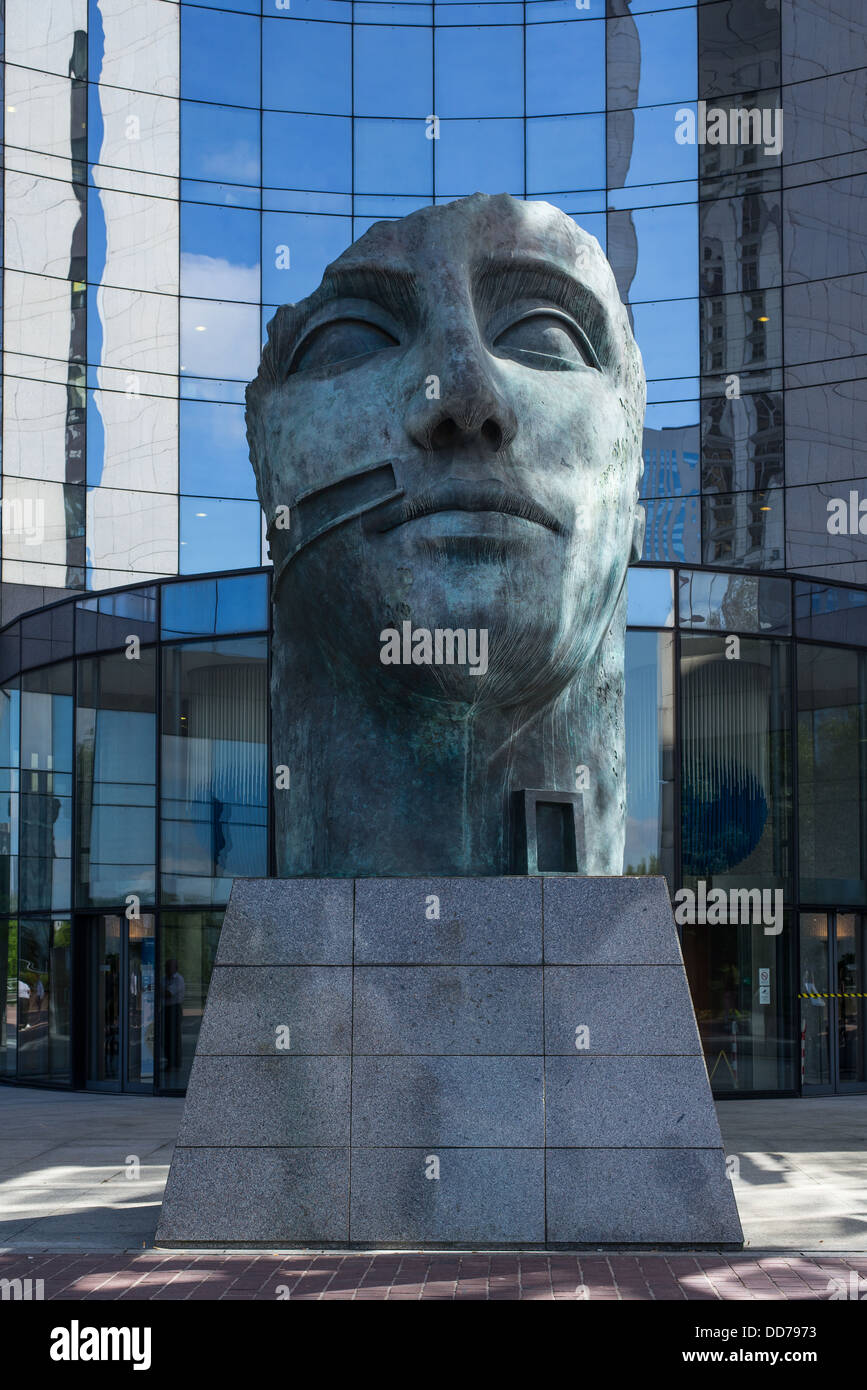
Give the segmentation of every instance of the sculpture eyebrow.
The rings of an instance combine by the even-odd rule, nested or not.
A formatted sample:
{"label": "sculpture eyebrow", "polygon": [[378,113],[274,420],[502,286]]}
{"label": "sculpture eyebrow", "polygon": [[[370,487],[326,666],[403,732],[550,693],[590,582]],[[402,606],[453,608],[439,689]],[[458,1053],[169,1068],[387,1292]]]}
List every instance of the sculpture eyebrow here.
{"label": "sculpture eyebrow", "polygon": [[521,299],[540,299],[556,305],[572,316],[585,332],[603,366],[610,367],[615,358],[613,327],[609,313],[597,295],[582,282],[552,263],[533,259],[492,260],[481,262],[475,278],[475,295],[477,304],[484,314],[491,314],[505,305]]}
{"label": "sculpture eyebrow", "polygon": [[304,330],[311,317],[332,300],[345,298],[372,301],[387,310],[401,323],[412,323],[418,318],[418,290],[416,276],[410,271],[394,267],[386,269],[370,262],[342,266],[336,263],[326,273],[321,284],[301,308],[298,322],[295,327],[296,340]]}

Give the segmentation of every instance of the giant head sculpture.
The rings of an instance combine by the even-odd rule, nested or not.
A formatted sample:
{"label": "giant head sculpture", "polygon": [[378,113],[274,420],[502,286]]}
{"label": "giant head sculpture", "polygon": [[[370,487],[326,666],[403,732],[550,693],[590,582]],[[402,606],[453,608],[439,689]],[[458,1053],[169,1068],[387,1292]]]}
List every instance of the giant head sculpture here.
{"label": "giant head sculpture", "polygon": [[321,285],[307,300],[277,310],[248,400],[248,436],[275,567],[272,718],[279,874],[500,874],[513,868],[515,793],[528,788],[581,793],[584,849],[578,872],[620,873],[625,809],[622,706],[625,577],[628,563],[640,555],[644,517],[638,502],[645,389],[641,360],[610,267],[596,240],[551,205],[480,194],[375,225],[325,270]]}

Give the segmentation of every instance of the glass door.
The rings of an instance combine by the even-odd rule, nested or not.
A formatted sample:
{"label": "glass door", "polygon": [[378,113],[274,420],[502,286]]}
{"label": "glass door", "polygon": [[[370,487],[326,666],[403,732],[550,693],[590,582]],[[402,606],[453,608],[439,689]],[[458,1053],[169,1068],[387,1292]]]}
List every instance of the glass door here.
{"label": "glass door", "polygon": [[148,914],[130,922],[121,914],[105,914],[84,919],[87,947],[87,1088],[115,1091],[149,1091],[153,1088],[155,1044],[155,951],[154,918]]}
{"label": "glass door", "polygon": [[799,994],[801,1030],[801,1080],[804,1094],[827,1094],[867,1090],[867,1057],[865,1053],[865,1015],[867,1011],[867,975],[865,965],[865,914],[840,912],[802,914],[800,927],[801,979]]}
{"label": "glass door", "polygon": [[836,916],[836,1020],[837,1034],[838,1090],[867,1090],[867,1072],[865,1068],[865,1011],[867,987],[865,983],[864,916],[858,913],[838,912]]}

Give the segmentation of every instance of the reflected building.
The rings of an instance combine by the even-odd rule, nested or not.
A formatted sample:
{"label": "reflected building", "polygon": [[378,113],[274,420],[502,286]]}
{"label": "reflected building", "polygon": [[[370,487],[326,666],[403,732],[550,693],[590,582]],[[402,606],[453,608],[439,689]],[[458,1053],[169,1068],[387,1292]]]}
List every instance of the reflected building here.
{"label": "reflected building", "polygon": [[[11,1080],[149,1091],[183,1089],[231,878],[269,873],[267,546],[245,439],[243,397],[275,306],[308,295],[326,265],[375,221],[480,190],[554,202],[598,238],[613,267],[646,363],[648,392],[642,496],[648,517],[644,561],[631,571],[626,716],[630,771],[626,872],[664,872],[673,890],[700,884],[783,892],[786,924],[778,937],[748,927],[683,925],[684,950],[715,1090],[749,1094],[865,1089],[867,814],[867,535],[828,533],[828,501],[867,493],[863,233],[867,26],[859,0],[671,0],[443,0],[51,0],[6,0],[2,23],[4,152],[0,662],[3,763],[0,797],[0,1068]],[[783,110],[783,146],[678,141],[679,113]],[[128,633],[141,637],[140,659],[126,658]]]}

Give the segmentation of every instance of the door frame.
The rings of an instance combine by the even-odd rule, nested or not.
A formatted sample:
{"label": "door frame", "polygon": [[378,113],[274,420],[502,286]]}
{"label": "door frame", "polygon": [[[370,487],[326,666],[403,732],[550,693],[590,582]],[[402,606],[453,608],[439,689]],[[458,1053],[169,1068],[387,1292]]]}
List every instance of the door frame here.
{"label": "door frame", "polygon": [[[800,923],[803,916],[825,916],[828,923],[827,945],[828,1023],[829,1079],[827,1083],[812,1083],[801,1080],[801,1095],[806,1098],[823,1096],[867,1093],[867,1052],[865,1052],[864,1080],[841,1081],[839,1047],[840,1001],[831,987],[838,981],[838,953],[837,924],[839,916],[855,916],[856,930],[861,932],[861,985],[867,980],[867,963],[864,958],[867,947],[867,913],[852,907],[823,907],[818,908],[800,908],[798,915],[798,944],[800,961],[801,947]],[[805,1002],[800,996],[802,973],[799,967],[799,1045],[802,1018]],[[862,1048],[867,1049],[867,1037],[862,1041]],[[867,1017],[862,1020],[867,1026]]]}
{"label": "door frame", "polygon": [[[156,1046],[157,1010],[156,1004],[157,968],[154,960],[154,1074],[150,1081],[128,1081],[130,1049],[129,1029],[130,1015],[129,1001],[130,959],[129,921],[122,909],[94,910],[76,913],[74,927],[79,995],[85,1006],[80,1010],[81,1032],[76,1050],[78,1074],[76,1085],[82,1089],[96,1093],[153,1095],[156,1087],[158,1050]],[[118,1013],[118,1075],[116,1080],[97,1081],[90,1076],[90,1053],[91,1039],[98,1023],[92,967],[93,963],[92,949],[93,937],[104,918],[117,917],[121,924],[119,960]],[[150,919],[156,948],[156,912],[150,911],[141,915]]]}

